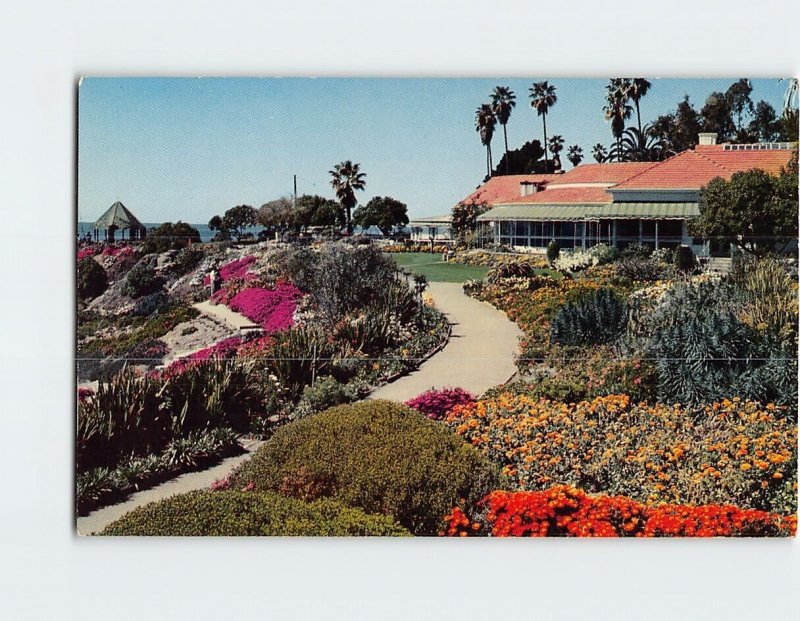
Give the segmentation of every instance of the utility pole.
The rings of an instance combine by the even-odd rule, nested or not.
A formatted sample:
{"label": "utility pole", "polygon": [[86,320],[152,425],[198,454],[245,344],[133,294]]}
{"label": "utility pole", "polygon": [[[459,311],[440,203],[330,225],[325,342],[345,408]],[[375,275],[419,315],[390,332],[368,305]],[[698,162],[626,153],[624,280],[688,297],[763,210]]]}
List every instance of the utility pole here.
{"label": "utility pole", "polygon": [[297,177],[296,175],[297,174],[293,175],[293,208],[296,208],[297,192]]}

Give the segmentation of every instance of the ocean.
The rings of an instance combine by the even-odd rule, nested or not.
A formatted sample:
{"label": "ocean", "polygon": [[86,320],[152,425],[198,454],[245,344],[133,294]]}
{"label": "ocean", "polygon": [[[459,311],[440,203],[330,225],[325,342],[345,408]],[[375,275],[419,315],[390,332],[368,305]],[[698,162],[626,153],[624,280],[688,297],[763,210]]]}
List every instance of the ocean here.
{"label": "ocean", "polygon": [[[210,229],[206,224],[191,224],[191,226],[197,229],[203,242],[210,241],[214,236],[215,232]],[[78,222],[78,227],[77,232],[82,238],[87,232],[91,233],[94,222]],[[143,223],[148,231],[161,225],[160,223]],[[261,231],[263,227],[252,227],[246,231],[251,232],[256,235]]]}

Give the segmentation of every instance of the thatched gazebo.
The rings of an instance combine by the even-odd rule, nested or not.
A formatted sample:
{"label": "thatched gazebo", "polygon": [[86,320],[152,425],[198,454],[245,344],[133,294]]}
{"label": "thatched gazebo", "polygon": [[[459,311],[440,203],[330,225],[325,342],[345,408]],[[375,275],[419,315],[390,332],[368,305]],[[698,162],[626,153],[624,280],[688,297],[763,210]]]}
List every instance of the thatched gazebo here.
{"label": "thatched gazebo", "polygon": [[144,239],[146,235],[146,228],[121,202],[117,201],[94,223],[93,230],[93,236],[95,241],[100,240],[100,232],[105,231],[105,241],[114,241],[116,232],[120,231],[120,239],[125,239],[127,230],[127,238],[131,240]]}

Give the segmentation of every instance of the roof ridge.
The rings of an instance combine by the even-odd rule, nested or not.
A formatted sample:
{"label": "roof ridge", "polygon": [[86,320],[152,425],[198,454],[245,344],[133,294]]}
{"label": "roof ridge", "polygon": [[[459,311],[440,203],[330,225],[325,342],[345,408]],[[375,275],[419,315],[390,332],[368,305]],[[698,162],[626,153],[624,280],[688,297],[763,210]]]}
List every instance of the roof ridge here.
{"label": "roof ridge", "polygon": [[727,173],[731,173],[735,172],[722,164],[716,161],[712,158],[700,153],[696,150],[692,150],[692,153],[702,158],[716,166],[720,168]]}
{"label": "roof ridge", "polygon": [[[645,173],[650,171],[654,168],[665,163],[670,160],[685,152],[686,151],[675,154],[664,160],[657,162],[650,162],[651,165],[644,169],[628,177],[621,181],[614,183],[606,189],[610,190],[615,187],[624,183],[626,183]],[[626,163],[645,163],[643,162],[623,162]]]}

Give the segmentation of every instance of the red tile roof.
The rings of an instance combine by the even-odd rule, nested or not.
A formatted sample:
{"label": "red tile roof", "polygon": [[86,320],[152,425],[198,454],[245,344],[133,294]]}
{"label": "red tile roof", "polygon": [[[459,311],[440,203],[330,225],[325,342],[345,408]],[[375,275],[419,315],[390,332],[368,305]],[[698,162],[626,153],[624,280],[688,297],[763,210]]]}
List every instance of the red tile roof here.
{"label": "red tile roof", "polygon": [[736,172],[759,168],[773,174],[778,174],[791,158],[793,151],[789,149],[783,149],[756,151],[738,150],[726,150],[724,145],[702,146],[695,149],[682,152],[641,173],[615,186],[613,190],[680,189],[698,190],[716,177],[728,179]]}
{"label": "red tile roof", "polygon": [[606,187],[591,186],[587,187],[567,187],[561,188],[556,185],[549,185],[546,189],[526,196],[517,196],[509,200],[497,201],[496,204],[605,204],[612,202],[612,196]]}
{"label": "red tile roof", "polygon": [[588,183],[603,183],[612,184],[619,183],[651,168],[658,164],[653,162],[624,162],[620,163],[606,163],[582,164],[559,176],[550,182],[550,187],[557,184]]}
{"label": "red tile roof", "polygon": [[461,202],[466,203],[485,203],[490,205],[500,202],[508,201],[515,198],[520,198],[520,183],[527,181],[533,183],[546,183],[551,179],[564,175],[540,174],[531,174],[527,175],[515,175],[497,176],[493,177],[474,191]]}

